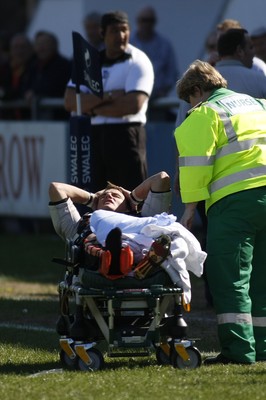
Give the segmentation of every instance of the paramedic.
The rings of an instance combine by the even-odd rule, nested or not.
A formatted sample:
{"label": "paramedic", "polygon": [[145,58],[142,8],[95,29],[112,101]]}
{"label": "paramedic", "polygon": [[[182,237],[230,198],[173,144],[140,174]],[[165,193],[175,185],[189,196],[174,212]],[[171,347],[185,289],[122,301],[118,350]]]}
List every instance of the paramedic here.
{"label": "paramedic", "polygon": [[208,220],[206,272],[212,295],[218,324],[218,333],[221,349],[220,355],[206,359],[205,364],[228,363],[248,364],[266,360],[266,296],[265,292],[266,234],[266,101],[228,90],[226,80],[208,63],[196,60],[189,67],[177,84],[177,91],[180,98],[189,102],[192,108],[188,117],[174,132],[179,155],[179,175],[182,200],[186,207],[180,222],[190,229],[198,201],[205,200]]}

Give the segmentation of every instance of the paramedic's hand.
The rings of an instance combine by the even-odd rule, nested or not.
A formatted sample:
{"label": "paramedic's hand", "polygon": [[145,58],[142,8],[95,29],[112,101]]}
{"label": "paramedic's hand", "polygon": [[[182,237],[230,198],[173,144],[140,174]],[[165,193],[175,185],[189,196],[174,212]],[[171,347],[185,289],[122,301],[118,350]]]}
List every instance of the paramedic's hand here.
{"label": "paramedic's hand", "polygon": [[189,230],[193,229],[192,228],[194,218],[197,205],[197,203],[187,203],[185,209],[185,210],[180,220],[180,222],[183,226]]}

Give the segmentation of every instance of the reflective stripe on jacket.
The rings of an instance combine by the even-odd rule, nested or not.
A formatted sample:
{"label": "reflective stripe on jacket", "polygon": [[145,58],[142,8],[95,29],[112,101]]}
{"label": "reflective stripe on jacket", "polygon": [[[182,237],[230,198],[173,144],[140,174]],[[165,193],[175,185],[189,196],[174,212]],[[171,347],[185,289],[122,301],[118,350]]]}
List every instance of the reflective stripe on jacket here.
{"label": "reflective stripe on jacket", "polygon": [[174,131],[179,154],[179,167],[181,196],[184,203],[206,200],[206,210],[215,202],[228,195],[240,191],[266,185],[266,101],[255,99],[245,94],[241,94],[225,89],[218,89],[203,103],[193,110],[184,122]]}

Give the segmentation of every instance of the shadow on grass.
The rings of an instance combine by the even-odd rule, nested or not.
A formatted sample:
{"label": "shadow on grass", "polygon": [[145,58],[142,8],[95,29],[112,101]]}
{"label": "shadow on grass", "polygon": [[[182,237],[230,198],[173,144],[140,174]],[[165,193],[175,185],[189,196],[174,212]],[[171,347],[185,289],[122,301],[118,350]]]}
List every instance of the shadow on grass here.
{"label": "shadow on grass", "polygon": [[25,375],[34,374],[43,371],[43,372],[55,369],[60,369],[61,365],[59,361],[58,362],[34,363],[22,363],[18,364],[6,363],[1,366],[0,367],[0,374],[8,374]]}
{"label": "shadow on grass", "polygon": [[55,326],[57,318],[59,314],[59,302],[56,296],[53,300],[49,299],[49,300],[44,299],[40,300],[8,299],[0,298],[0,307],[1,311],[0,318],[0,323],[19,324],[30,325],[34,325],[51,328]]}
{"label": "shadow on grass", "polygon": [[54,235],[0,235],[2,253],[1,254],[1,274],[9,278],[28,282],[51,283],[57,283],[64,272],[64,267],[63,267],[51,261],[55,257],[64,258],[64,243],[58,236]]}
{"label": "shadow on grass", "polygon": [[[0,367],[0,373],[7,374],[32,374],[44,370],[48,370],[58,368],[60,368],[59,355],[59,347],[58,336],[55,332],[39,331],[28,329],[1,328],[0,347],[6,350],[4,355],[3,355]],[[51,358],[57,357],[58,361],[46,361],[40,362],[40,357]],[[36,363],[31,361],[36,357]],[[26,359],[22,363],[20,359]]]}
{"label": "shadow on grass", "polygon": [[1,337],[0,342],[2,346],[6,346],[11,345],[12,348],[29,349],[36,351],[39,350],[44,351],[53,352],[59,348],[58,336],[56,332],[44,331],[38,331],[25,328],[19,329],[15,329],[11,327],[1,328]]}

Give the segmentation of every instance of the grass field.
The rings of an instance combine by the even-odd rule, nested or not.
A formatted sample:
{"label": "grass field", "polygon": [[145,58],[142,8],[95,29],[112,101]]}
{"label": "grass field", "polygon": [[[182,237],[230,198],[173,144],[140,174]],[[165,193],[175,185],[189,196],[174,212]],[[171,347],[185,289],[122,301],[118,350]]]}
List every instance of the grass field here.
{"label": "grass field", "polygon": [[[234,365],[205,367],[204,365],[195,370],[182,370],[174,369],[170,366],[158,366],[154,355],[148,358],[131,358],[105,359],[106,365],[105,370],[94,372],[71,372],[62,370],[59,360],[58,336],[55,332],[55,325],[59,310],[57,294],[57,284],[63,276],[63,268],[51,261],[53,257],[62,257],[64,253],[64,244],[54,234],[25,236],[0,235],[1,247],[0,292],[0,371],[1,375],[0,396],[1,400],[15,400],[34,399],[38,400],[55,399],[89,399],[102,400],[150,399],[225,400],[264,399],[266,390],[266,364],[258,363],[254,366],[240,366]],[[183,314],[189,326],[189,336],[201,338],[197,345],[203,358],[219,350],[216,332],[215,316],[211,309],[205,307],[203,280],[192,277],[192,312]]]}

